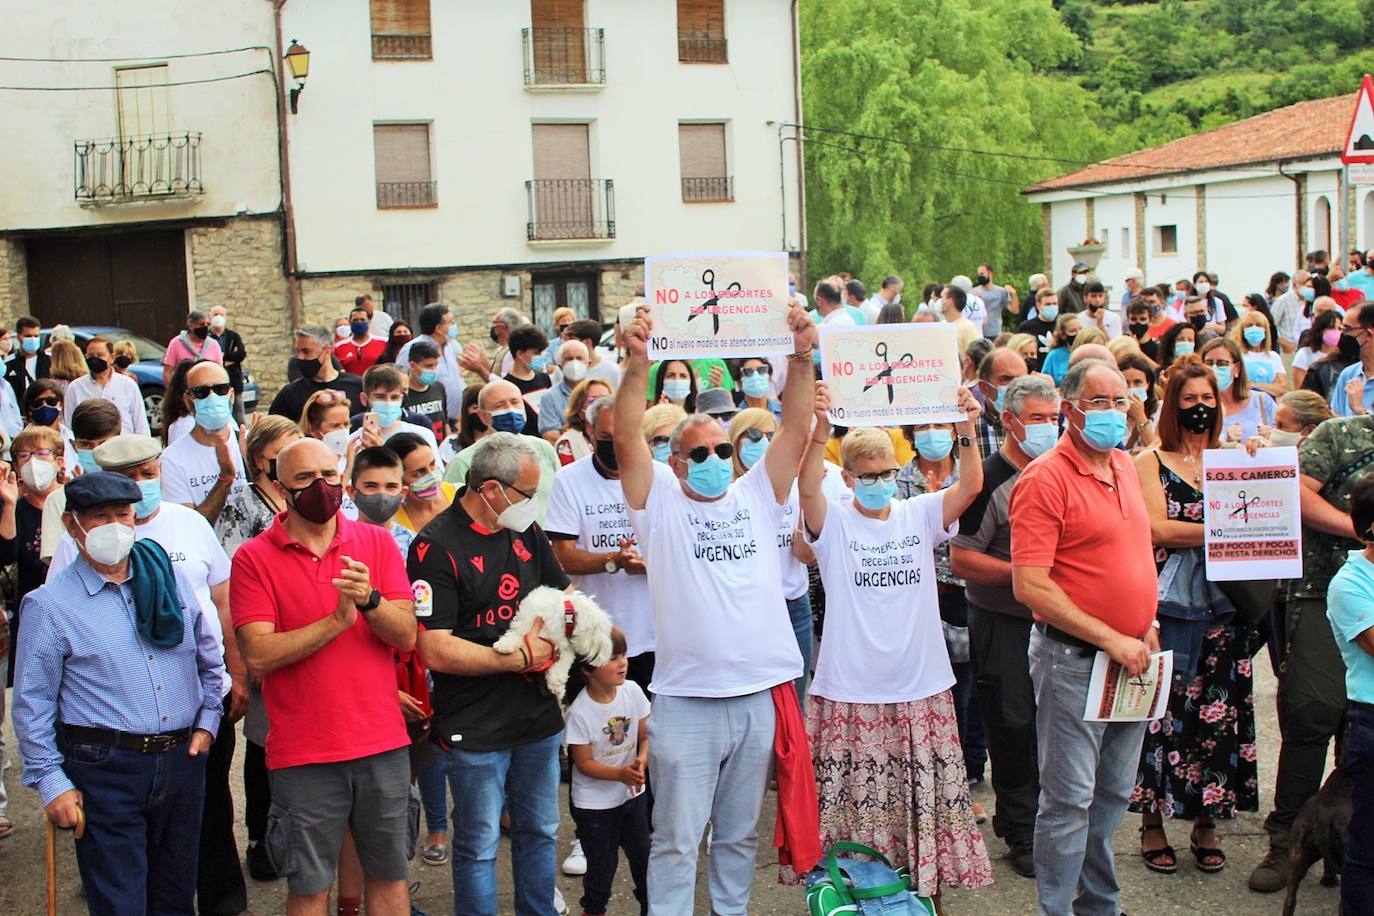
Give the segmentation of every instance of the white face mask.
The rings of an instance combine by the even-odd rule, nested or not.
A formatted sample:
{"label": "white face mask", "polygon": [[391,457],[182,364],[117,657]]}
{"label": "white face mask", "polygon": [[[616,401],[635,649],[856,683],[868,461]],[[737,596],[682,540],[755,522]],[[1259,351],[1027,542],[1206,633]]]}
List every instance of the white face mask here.
{"label": "white face mask", "polygon": [[351,333],[351,328],[347,325],[341,325],[336,328],[336,337],[343,339],[349,337]]}
{"label": "white face mask", "polygon": [[119,523],[109,523],[95,527],[89,531],[82,530],[86,536],[85,548],[91,559],[102,565],[111,566],[121,563],[128,555],[135,541],[135,531],[133,527]]}
{"label": "white face mask", "polygon": [[1271,432],[1269,439],[1270,445],[1278,447],[1287,446],[1297,446],[1300,442],[1302,438],[1302,433],[1276,429]]}
{"label": "white face mask", "polygon": [[0,354],[9,355],[14,349],[14,337],[7,337],[3,339],[0,339]]}
{"label": "white face mask", "polygon": [[227,321],[226,316],[220,315],[216,315],[211,317],[211,325],[214,330],[218,331],[222,331],[226,326]]}
{"label": "white face mask", "polygon": [[1199,281],[1195,286],[1196,290],[1199,295],[1206,295],[1212,288],[1210,283],[1206,281]]}
{"label": "white face mask", "polygon": [[31,459],[20,469],[20,477],[27,487],[38,493],[45,493],[54,483],[56,476],[56,468],[54,462],[38,459]]}
{"label": "white face mask", "polygon": [[[535,500],[527,499],[519,503],[511,503],[507,495],[508,507],[497,515],[497,525],[518,533],[524,532],[534,523],[538,510]],[[487,498],[483,494],[484,504]],[[489,509],[493,508],[487,503]]]}
{"label": "white face mask", "polygon": [[566,380],[575,384],[581,381],[586,377],[588,365],[584,361],[575,359],[569,359],[562,367],[563,374]]}
{"label": "white face mask", "polygon": [[333,431],[324,435],[322,440],[326,446],[338,456],[343,457],[346,453],[350,438],[350,433],[349,428],[345,427]]}

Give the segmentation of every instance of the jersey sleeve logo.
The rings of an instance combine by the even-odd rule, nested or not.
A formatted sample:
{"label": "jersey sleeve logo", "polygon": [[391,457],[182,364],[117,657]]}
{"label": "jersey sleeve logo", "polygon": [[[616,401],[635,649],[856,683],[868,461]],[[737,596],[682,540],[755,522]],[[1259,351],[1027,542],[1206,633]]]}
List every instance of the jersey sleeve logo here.
{"label": "jersey sleeve logo", "polygon": [[433,615],[433,589],[426,580],[420,579],[412,583],[412,594],[415,606],[415,616],[425,618]]}
{"label": "jersey sleeve logo", "polygon": [[418,560],[422,563],[424,562],[430,546],[429,542],[425,541],[418,541],[415,546],[416,553]]}

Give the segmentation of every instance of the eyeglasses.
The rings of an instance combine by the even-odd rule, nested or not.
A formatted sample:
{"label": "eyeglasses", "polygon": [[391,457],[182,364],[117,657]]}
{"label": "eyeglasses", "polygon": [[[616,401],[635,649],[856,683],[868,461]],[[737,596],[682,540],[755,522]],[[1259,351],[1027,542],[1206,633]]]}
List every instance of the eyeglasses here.
{"label": "eyeglasses", "polygon": [[535,494],[527,492],[511,483],[507,483],[495,478],[488,478],[488,480],[493,481],[497,483],[504,488],[508,488],[518,493],[527,499],[531,500],[535,498]]}
{"label": "eyeglasses", "polygon": [[1230,359],[1221,359],[1213,361],[1203,360],[1210,367],[1232,367],[1234,364]]}
{"label": "eyeglasses", "polygon": [[27,460],[31,458],[36,458],[42,460],[51,460],[54,454],[53,450],[45,448],[25,451],[18,451],[13,453],[13,457],[16,462]]}
{"label": "eyeglasses", "polygon": [[1087,411],[1102,411],[1113,409],[1123,413],[1128,412],[1131,404],[1130,397],[1111,398],[1107,397],[1098,397],[1090,399],[1077,399],[1081,409]]}
{"label": "eyeglasses", "polygon": [[649,439],[649,444],[655,448],[670,444],[671,440],[669,436],[655,436]]}
{"label": "eyeglasses", "polygon": [[885,483],[895,481],[899,472],[897,468],[892,468],[882,471],[855,475],[855,479],[860,483],[871,486],[880,481]]}
{"label": "eyeglasses", "polygon": [[212,392],[217,395],[224,396],[228,395],[232,388],[231,383],[222,383],[220,384],[195,386],[187,389],[187,393],[195,400],[201,400],[207,398]]}
{"label": "eyeglasses", "polygon": [[764,433],[761,429],[754,428],[746,430],[742,436],[752,442],[756,443],[766,439],[770,441],[773,437],[774,433]]}
{"label": "eyeglasses", "polygon": [[771,376],[771,366],[766,365],[757,367],[746,367],[741,370],[741,378],[748,378],[756,375],[760,375],[766,377]]}
{"label": "eyeglasses", "polygon": [[718,457],[723,460],[730,460],[734,453],[734,447],[728,443],[719,443],[713,449],[704,445],[695,447],[688,452],[687,456],[693,463],[700,464],[705,462],[713,452]]}

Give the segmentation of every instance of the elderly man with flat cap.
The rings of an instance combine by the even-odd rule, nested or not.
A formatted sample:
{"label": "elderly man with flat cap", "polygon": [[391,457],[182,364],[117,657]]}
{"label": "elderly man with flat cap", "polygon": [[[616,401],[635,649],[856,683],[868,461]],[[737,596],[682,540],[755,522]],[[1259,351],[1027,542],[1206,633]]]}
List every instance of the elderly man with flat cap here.
{"label": "elderly man with flat cap", "polygon": [[135,506],[144,496],[138,485],[123,475],[94,471],[67,484],[63,522],[79,553],[60,575],[24,597],[14,694],[14,724],[24,761],[23,783],[39,790],[48,818],[59,827],[74,828],[84,819],[84,833],[74,847],[91,914],[193,913],[206,759],[221,720],[225,678],[219,644],[190,585],[155,542],[135,540]]}
{"label": "elderly man with flat cap", "polygon": [[[136,541],[153,541],[163,548],[170,562],[185,576],[225,659],[228,675],[223,699],[225,714],[208,759],[197,892],[200,916],[232,916],[247,909],[247,893],[233,832],[234,820],[229,775],[236,743],[234,725],[247,710],[248,676],[235,640],[223,640],[224,629],[230,626],[229,590],[230,562],[212,527],[198,511],[178,503],[161,501],[161,441],[146,435],[124,435],[106,441],[94,449],[95,463],[103,470],[120,474],[137,484],[142,496],[134,506]],[[63,535],[49,567],[48,582],[52,580],[76,558],[77,546],[71,535]]]}

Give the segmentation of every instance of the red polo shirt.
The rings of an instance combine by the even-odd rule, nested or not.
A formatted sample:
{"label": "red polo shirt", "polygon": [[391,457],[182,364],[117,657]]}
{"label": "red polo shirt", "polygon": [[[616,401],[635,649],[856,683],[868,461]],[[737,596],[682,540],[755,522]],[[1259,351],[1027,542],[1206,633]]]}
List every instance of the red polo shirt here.
{"label": "red polo shirt", "polygon": [[361,376],[379,359],[386,347],[386,339],[373,337],[360,346],[350,337],[335,343],[335,354],[345,372]]}
{"label": "red polo shirt", "polygon": [[1111,486],[1096,477],[1067,432],[1052,450],[1025,467],[1013,488],[1009,510],[1013,566],[1049,567],[1051,578],[1080,609],[1128,636],[1144,636],[1156,615],[1158,587],[1150,525],[1133,462],[1125,451],[1114,449],[1108,455],[1116,484]]}
{"label": "red polo shirt", "polygon": [[[262,691],[271,726],[266,747],[269,769],[358,759],[409,745],[409,741],[398,701],[392,648],[376,638],[360,612],[353,626],[310,656],[263,676]],[[342,568],[341,555],[366,564],[373,584],[387,600],[411,600],[412,595],[403,560],[388,530],[337,516],[338,532],[321,558],[290,537],[279,515],[268,530],[244,543],[233,557],[230,597],[234,628],[260,621],[272,623],[278,633],[299,629],[335,612],[340,594],[331,582]]]}

